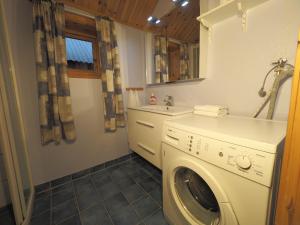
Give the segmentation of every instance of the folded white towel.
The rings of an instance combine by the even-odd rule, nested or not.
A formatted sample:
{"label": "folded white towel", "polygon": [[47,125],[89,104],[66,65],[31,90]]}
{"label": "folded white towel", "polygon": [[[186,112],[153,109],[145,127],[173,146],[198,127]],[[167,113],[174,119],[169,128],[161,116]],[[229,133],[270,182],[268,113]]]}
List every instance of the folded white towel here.
{"label": "folded white towel", "polygon": [[213,105],[195,105],[194,108],[195,111],[203,111],[214,112],[218,112],[222,110],[227,110],[228,112],[228,108],[227,108],[223,106]]}
{"label": "folded white towel", "polygon": [[227,115],[228,113],[229,112],[225,109],[223,110],[218,111],[220,112],[212,112],[206,111],[196,110],[195,109],[193,113],[197,115],[207,116],[212,117],[222,117]]}
{"label": "folded white towel", "polygon": [[216,117],[222,117],[227,115],[227,112],[218,113],[203,111],[201,111],[197,110],[199,111],[194,111],[194,114],[203,116]]}

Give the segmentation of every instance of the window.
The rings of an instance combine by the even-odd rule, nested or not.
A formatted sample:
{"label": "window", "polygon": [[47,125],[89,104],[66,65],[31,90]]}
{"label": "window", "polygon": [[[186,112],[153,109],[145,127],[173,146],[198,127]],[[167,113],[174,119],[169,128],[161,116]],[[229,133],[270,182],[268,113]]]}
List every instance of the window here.
{"label": "window", "polygon": [[96,27],[95,20],[82,16],[66,12],[65,14],[66,24],[65,33],[66,51],[68,67],[68,77],[85,78],[100,78],[99,61],[99,55],[96,33]]}
{"label": "window", "polygon": [[93,50],[92,45],[93,43],[89,41],[80,40],[72,38],[67,37],[66,40],[67,58],[68,68],[73,69],[85,70],[89,70],[93,71],[94,69],[93,56]]}

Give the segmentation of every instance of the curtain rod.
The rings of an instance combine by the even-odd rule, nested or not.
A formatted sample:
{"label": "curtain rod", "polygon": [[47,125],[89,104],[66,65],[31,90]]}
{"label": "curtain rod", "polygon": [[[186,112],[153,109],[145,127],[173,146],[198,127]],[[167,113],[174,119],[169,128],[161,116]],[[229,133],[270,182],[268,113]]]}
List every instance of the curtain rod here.
{"label": "curtain rod", "polygon": [[87,17],[93,19],[95,19],[95,16],[85,11],[72,7],[65,5],[64,8],[65,11],[79,15]]}

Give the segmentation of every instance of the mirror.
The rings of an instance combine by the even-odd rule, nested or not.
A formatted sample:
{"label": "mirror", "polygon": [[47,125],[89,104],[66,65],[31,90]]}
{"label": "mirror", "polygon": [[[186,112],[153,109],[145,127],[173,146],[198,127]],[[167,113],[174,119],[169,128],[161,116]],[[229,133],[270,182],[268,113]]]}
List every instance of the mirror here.
{"label": "mirror", "polygon": [[[146,75],[147,85],[165,84],[186,81],[194,81],[200,79],[199,72],[199,57],[200,53],[199,48],[199,37],[200,23],[196,20],[200,13],[199,0],[190,0],[188,4],[183,6],[180,4],[172,3],[168,2],[168,7],[161,4],[168,1],[159,1],[161,5],[158,4],[157,7],[164,8],[164,12],[160,12],[160,16],[155,15],[150,17],[155,18],[154,23],[149,22],[150,30],[153,31],[146,34],[145,43]],[[159,20],[159,24],[155,23]],[[154,8],[154,15],[156,11]]]}

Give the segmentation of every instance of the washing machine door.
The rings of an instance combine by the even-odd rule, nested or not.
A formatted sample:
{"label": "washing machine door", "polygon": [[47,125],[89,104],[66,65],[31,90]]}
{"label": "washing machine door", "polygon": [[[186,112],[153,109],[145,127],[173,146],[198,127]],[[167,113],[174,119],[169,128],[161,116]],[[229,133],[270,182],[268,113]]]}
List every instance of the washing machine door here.
{"label": "washing machine door", "polygon": [[220,216],[220,210],[218,202],[213,192],[206,182],[196,173],[192,170],[184,167],[180,167],[175,173],[175,185],[176,193],[181,203],[189,214],[195,218],[196,220],[201,222],[204,224],[218,224]]}
{"label": "washing machine door", "polygon": [[197,163],[197,164],[190,161],[186,162],[183,160],[176,163],[178,165],[171,170],[169,174],[170,175],[169,179],[171,192],[174,200],[179,210],[185,218],[188,223],[194,225],[238,225],[235,215],[227,198],[219,183],[214,178],[205,168]]}

